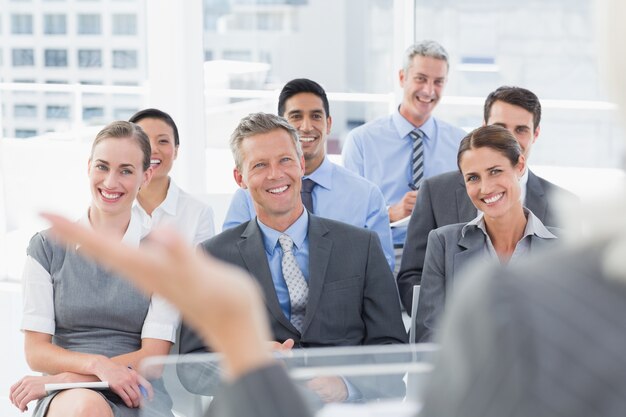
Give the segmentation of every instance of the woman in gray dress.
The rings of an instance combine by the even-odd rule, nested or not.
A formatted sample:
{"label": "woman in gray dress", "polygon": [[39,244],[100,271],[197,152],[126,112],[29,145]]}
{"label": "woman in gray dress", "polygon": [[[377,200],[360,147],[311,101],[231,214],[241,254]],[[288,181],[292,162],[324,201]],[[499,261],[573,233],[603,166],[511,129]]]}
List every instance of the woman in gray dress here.
{"label": "woman in gray dress", "polygon": [[479,213],[471,222],[448,225],[431,231],[428,238],[416,320],[417,341],[424,342],[432,340],[447,297],[464,268],[478,261],[509,263],[524,258],[527,254],[555,244],[558,231],[545,225],[529,210],[522,205],[520,179],[525,172],[526,162],[519,143],[508,130],[498,125],[480,127],[471,132],[461,141],[457,157],[457,163],[465,182],[467,194]]}
{"label": "woman in gray dress", "polygon": [[[11,387],[10,400],[23,412],[31,400],[38,400],[33,416],[138,416],[141,401],[154,395],[154,389],[162,389],[150,384],[135,371],[140,361],[148,356],[167,354],[175,337],[178,315],[172,307],[156,296],[145,296],[117,275],[82,256],[80,247],[60,244],[51,239],[49,231],[42,231],[32,238],[27,251],[28,255],[23,277],[24,293],[24,312],[22,326],[25,336],[26,358],[31,369],[44,375],[24,377]],[[102,236],[108,236],[137,247],[145,234],[138,218],[131,215],[132,204],[140,188],[149,182],[152,174],[150,166],[150,144],[146,135],[138,126],[128,122],[113,122],[102,130],[94,140],[88,165],[88,171],[92,200],[85,217],[80,221]],[[46,393],[44,383],[91,382],[108,382],[110,388],[100,391],[78,388]],[[169,413],[168,403],[162,406]]]}

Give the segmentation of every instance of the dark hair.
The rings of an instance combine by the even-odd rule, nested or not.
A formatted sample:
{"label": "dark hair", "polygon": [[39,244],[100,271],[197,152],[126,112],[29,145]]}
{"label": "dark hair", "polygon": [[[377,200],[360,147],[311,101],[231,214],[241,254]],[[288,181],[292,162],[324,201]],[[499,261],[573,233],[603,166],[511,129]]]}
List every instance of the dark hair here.
{"label": "dark hair", "polygon": [[300,93],[311,93],[319,97],[322,101],[326,117],[330,117],[329,104],[325,91],[317,82],[304,78],[294,79],[285,84],[279,96],[278,105],[278,116],[284,116],[286,101],[293,96]]}
{"label": "dark hair", "polygon": [[501,101],[513,105],[518,106],[530,112],[533,116],[533,127],[535,130],[539,126],[541,118],[541,105],[537,96],[532,92],[524,88],[511,86],[501,86],[487,96],[484,105],[484,123],[486,124],[489,118],[493,104],[497,101]]}
{"label": "dark hair", "polygon": [[501,126],[497,125],[490,125],[477,128],[464,137],[460,143],[457,155],[457,165],[460,171],[460,164],[462,156],[466,151],[479,148],[489,148],[498,152],[504,156],[510,161],[512,166],[516,166],[522,153],[521,147],[516,139],[508,130]]}
{"label": "dark hair", "polygon": [[129,118],[129,122],[136,123],[144,119],[150,118],[157,119],[162,121],[171,127],[173,131],[174,137],[175,146],[179,146],[179,135],[177,127],[174,121],[170,115],[165,112],[158,109],[152,108],[148,108],[139,111]]}
{"label": "dark hair", "polygon": [[98,144],[106,139],[113,138],[129,138],[135,141],[142,152],[143,155],[142,166],[144,172],[150,167],[151,147],[148,137],[141,127],[133,123],[124,121],[114,121],[102,129],[97,135],[93,142],[90,155],[90,159],[92,159],[95,148]]}

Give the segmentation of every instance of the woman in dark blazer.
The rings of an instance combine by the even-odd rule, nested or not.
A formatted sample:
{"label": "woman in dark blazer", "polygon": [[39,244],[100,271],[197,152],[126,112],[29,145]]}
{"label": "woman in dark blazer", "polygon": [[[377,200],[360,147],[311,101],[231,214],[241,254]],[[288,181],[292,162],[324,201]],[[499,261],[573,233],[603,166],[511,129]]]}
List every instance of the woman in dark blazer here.
{"label": "woman in dark blazer", "polygon": [[470,222],[449,225],[433,230],[429,234],[417,311],[417,340],[421,342],[430,341],[444,307],[447,292],[451,290],[461,271],[474,262],[499,262],[505,264],[524,257],[529,253],[555,244],[557,230],[547,227],[529,210],[522,205],[520,179],[525,171],[526,161],[519,144],[511,133],[503,127],[493,125],[481,127],[471,132],[461,141],[457,157],[457,164],[463,176],[468,194],[479,215]]}

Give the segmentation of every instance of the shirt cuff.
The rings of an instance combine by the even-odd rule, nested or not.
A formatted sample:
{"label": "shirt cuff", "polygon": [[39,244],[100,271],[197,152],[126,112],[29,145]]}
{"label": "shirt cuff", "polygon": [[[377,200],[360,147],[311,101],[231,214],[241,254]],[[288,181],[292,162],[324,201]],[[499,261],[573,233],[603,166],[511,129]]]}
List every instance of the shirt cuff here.
{"label": "shirt cuff", "polygon": [[55,334],[55,321],[48,318],[39,316],[31,315],[24,315],[21,324],[20,328],[23,332],[25,330],[38,332],[53,335]]}
{"label": "shirt cuff", "polygon": [[150,338],[164,340],[174,343],[176,342],[176,333],[177,327],[169,324],[149,323],[144,323],[142,330],[141,339]]}

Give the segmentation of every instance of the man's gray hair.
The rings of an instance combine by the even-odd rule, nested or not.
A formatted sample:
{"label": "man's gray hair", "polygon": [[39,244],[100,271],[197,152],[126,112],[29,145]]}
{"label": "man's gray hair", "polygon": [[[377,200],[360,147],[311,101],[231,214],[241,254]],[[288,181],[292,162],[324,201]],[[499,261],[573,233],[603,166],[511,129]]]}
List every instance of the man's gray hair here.
{"label": "man's gray hair", "polygon": [[445,61],[449,70],[449,57],[447,51],[438,42],[431,40],[425,40],[412,45],[405,50],[403,67],[405,72],[407,72],[415,56],[420,55],[418,56],[429,57]]}
{"label": "man's gray hair", "polygon": [[303,154],[298,134],[294,127],[289,124],[287,120],[282,117],[272,114],[259,112],[250,114],[242,119],[231,135],[229,144],[237,169],[241,171],[243,162],[243,153],[241,149],[241,144],[243,140],[249,137],[267,133],[277,129],[283,129],[290,135],[293,140],[296,150],[298,158],[301,158]]}

